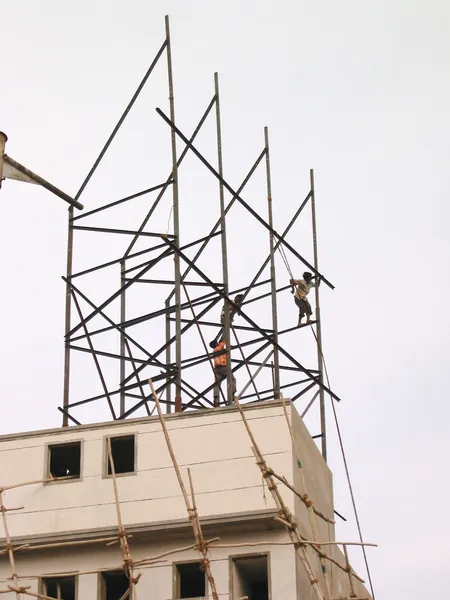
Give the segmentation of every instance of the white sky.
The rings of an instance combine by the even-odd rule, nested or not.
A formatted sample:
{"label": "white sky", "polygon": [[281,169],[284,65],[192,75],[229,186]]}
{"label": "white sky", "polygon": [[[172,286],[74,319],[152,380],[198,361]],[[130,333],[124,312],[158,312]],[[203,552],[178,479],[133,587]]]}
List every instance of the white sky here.
{"label": "white sky", "polygon": [[[429,597],[446,597],[450,529],[445,516],[450,487],[448,482],[449,362],[448,259],[450,126],[449,37],[450,6],[444,0],[425,3],[416,0],[333,2],[246,1],[210,2],[80,1],[73,3],[21,0],[1,4],[0,128],[8,134],[7,153],[70,194],[74,194],[164,39],[164,14],[170,13],[174,61],[177,122],[189,135],[213,94],[213,71],[220,73],[225,176],[237,188],[263,146],[263,125],[270,130],[275,226],[281,232],[308,190],[309,167],[315,168],[321,270],[337,286],[334,292],[322,287],[324,349],[333,389],[343,400],[338,409],[364,535],[380,547],[368,552],[377,599],[420,600]],[[62,395],[64,286],[67,211],[64,203],[41,189],[6,181],[0,193],[2,275],[0,380],[3,393],[1,433],[57,426]],[[165,181],[169,167],[168,130],[153,110],[157,105],[167,112],[166,73],[160,66],[83,197],[87,209]],[[192,156],[182,167],[180,195],[184,243],[204,234],[217,215],[217,185]],[[234,287],[247,284],[268,251],[259,227],[241,217],[230,222],[230,278]],[[77,267],[95,264],[116,251],[114,238],[95,239],[81,233],[75,249]],[[335,474],[336,509],[350,517],[351,511],[333,426],[330,418],[330,465]],[[304,333],[289,341],[290,350],[313,368],[315,357]],[[264,171],[243,196],[265,215]],[[310,260],[310,241],[301,223],[288,240]],[[289,292],[280,299],[281,320],[286,327],[297,319]],[[74,373],[74,394],[77,399],[91,382],[80,361]],[[213,120],[197,144],[214,161]],[[204,264],[220,277],[220,256],[211,252]],[[103,299],[105,282],[100,277],[91,282],[90,292]],[[157,218],[159,229],[166,230],[170,204],[166,202]],[[345,525],[338,536],[356,539],[354,527]],[[280,286],[287,276],[281,262],[277,267]],[[296,274],[304,270],[293,258],[290,262]],[[146,200],[133,205],[141,216]],[[140,301],[156,302],[147,290]],[[84,421],[97,419],[94,407]]]}

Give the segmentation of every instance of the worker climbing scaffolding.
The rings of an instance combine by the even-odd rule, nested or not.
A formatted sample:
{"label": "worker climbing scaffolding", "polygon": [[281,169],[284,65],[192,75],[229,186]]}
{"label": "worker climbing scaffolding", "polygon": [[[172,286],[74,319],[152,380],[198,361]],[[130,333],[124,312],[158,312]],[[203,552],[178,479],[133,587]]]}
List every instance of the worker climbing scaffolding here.
{"label": "worker climbing scaffolding", "polygon": [[[227,354],[227,344],[224,338],[225,334],[224,328],[226,312],[228,310],[229,321],[230,325],[233,323],[235,315],[239,313],[239,309],[244,301],[244,294],[237,294],[232,302],[226,300],[222,308],[220,319],[221,326],[217,335],[209,344],[214,351],[214,369],[215,383],[213,395],[214,406],[219,406],[220,384],[228,377]],[[233,399],[236,393],[236,380],[234,374],[230,371],[231,390]],[[227,398],[226,403],[230,405],[233,401]]]}
{"label": "worker climbing scaffolding", "polygon": [[233,323],[235,315],[238,313],[244,299],[244,294],[237,294],[233,301],[234,306],[230,303],[225,303],[223,306],[220,317],[220,321],[222,325],[224,324],[226,307],[228,307],[229,314],[230,324]]}
{"label": "worker climbing scaffolding", "polygon": [[[214,351],[214,369],[215,383],[213,397],[214,406],[219,406],[219,400],[220,386],[223,380],[227,378],[227,356],[226,349],[227,345],[224,339],[218,342],[214,340],[210,344]],[[236,395],[236,379],[233,373],[231,372],[232,389],[233,397]],[[227,404],[230,404],[227,400]]]}
{"label": "worker climbing scaffolding", "polygon": [[216,336],[212,342],[211,342],[210,346],[214,348],[224,336],[224,331],[223,327],[225,323],[225,312],[228,307],[229,317],[229,321],[230,325],[233,323],[235,315],[239,314],[239,310],[244,300],[244,294],[239,294],[234,297],[233,303],[226,301],[223,306],[220,316],[220,322],[222,326],[219,330]]}
{"label": "worker climbing scaffolding", "polygon": [[303,272],[303,279],[290,279],[290,285],[295,286],[294,293],[294,300],[299,310],[298,326],[300,326],[303,318],[306,314],[306,323],[310,323],[310,318],[312,314],[312,309],[307,297],[308,294],[311,288],[319,285],[320,281],[313,282],[314,276],[309,272]]}

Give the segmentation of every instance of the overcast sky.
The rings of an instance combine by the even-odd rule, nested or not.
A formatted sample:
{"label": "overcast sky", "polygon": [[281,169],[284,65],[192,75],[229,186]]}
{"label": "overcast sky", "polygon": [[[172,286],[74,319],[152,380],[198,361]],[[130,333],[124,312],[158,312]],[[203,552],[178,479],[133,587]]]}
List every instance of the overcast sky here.
{"label": "overcast sky", "polygon": [[[263,146],[263,125],[270,131],[275,227],[281,232],[309,189],[309,168],[315,169],[321,270],[336,285],[335,291],[321,288],[324,350],[333,390],[342,398],[338,411],[364,535],[380,547],[368,551],[377,599],[419,600],[447,595],[446,575],[450,558],[447,501],[449,494],[449,273],[450,5],[444,0],[425,3],[417,0],[332,2],[283,1],[167,2],[81,0],[76,3],[21,0],[0,3],[0,129],[8,133],[7,153],[70,194],[75,193],[163,41],[165,13],[171,16],[177,122],[190,135],[213,94],[213,72],[220,72],[225,176],[237,188]],[[6,181],[0,191],[2,286],[0,304],[2,415],[0,433],[59,426],[61,418],[55,407],[62,403],[63,350],[67,209],[62,201],[33,186]],[[165,181],[171,166],[168,131],[153,109],[158,105],[167,112],[166,72],[159,67],[82,199],[88,209]],[[192,156],[179,172],[183,244],[204,234],[217,215],[217,184]],[[230,223],[230,277],[233,287],[247,284],[268,252],[259,227],[240,213]],[[80,232],[75,248],[77,269],[103,261],[110,251],[117,257],[116,238],[92,238]],[[351,519],[351,509],[333,424],[329,418],[330,465],[335,474],[336,509]],[[313,367],[316,356],[305,333],[287,341],[290,349]],[[307,226],[300,223],[288,239],[309,261],[312,256]],[[245,198],[265,215],[263,169]],[[296,311],[288,291],[280,300],[283,327],[295,323]],[[81,361],[73,377],[75,399],[92,383]],[[199,147],[214,161],[213,120],[198,140]],[[156,217],[155,231],[171,228],[169,200]],[[146,206],[147,200],[119,218],[132,228]],[[90,280],[89,291],[98,299],[104,298],[106,282],[101,277]],[[217,245],[204,265],[220,274],[220,253]],[[337,536],[356,539],[354,525],[344,525]],[[276,266],[279,286],[289,278],[281,262]],[[94,407],[82,416],[85,422],[101,418]],[[299,260],[289,259],[297,277],[304,270]],[[155,296],[143,290],[140,302],[155,302]]]}

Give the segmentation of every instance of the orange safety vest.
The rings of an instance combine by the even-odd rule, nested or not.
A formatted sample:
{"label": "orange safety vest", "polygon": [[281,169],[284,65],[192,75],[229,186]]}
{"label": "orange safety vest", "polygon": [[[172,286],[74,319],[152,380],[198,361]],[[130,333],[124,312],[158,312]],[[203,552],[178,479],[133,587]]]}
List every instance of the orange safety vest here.
{"label": "orange safety vest", "polygon": [[[226,353],[214,357],[214,365],[215,367],[220,366],[226,366],[227,362],[227,358]],[[214,349],[214,353],[219,352],[225,349],[226,345],[225,341],[221,341]]]}

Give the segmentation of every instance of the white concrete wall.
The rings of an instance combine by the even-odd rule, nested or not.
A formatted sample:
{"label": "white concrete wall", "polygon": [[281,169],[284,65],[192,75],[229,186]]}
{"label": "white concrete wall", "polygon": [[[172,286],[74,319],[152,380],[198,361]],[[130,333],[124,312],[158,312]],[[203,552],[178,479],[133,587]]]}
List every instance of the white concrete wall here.
{"label": "white concrete wall", "polygon": [[[32,591],[37,591],[39,586],[39,575],[51,576],[63,572],[78,573],[78,600],[98,600],[98,581],[99,575],[86,573],[94,568],[104,568],[117,567],[122,563],[119,547],[101,548],[97,547],[82,550],[67,549],[63,552],[54,552],[18,554],[17,567],[19,574],[29,575],[24,585],[32,585]],[[271,600],[296,600],[295,554],[291,545],[281,546],[262,543],[256,547],[211,548],[211,568],[219,596],[223,600],[233,600],[230,594],[231,572],[230,555],[235,556],[264,552],[269,553],[270,572],[269,576],[272,593]],[[136,589],[138,600],[169,600],[173,599],[173,583],[174,563],[198,559],[198,553],[193,550],[172,554],[159,564],[138,570],[142,575]],[[134,561],[192,543],[192,538],[184,538],[161,544],[132,544],[132,554]],[[286,541],[287,536],[283,531],[248,534],[246,542],[256,543],[260,541],[271,542]],[[10,571],[5,560],[0,560],[0,590],[5,588]],[[222,535],[219,543],[228,544],[243,542],[240,536]],[[13,593],[2,596],[6,599],[13,598]]]}
{"label": "white concrete wall", "polygon": [[[42,478],[44,474],[46,444],[83,439],[82,480],[39,484],[9,491],[4,494],[5,506],[24,506],[23,510],[7,514],[12,537],[55,536],[71,533],[74,537],[117,525],[112,480],[103,478],[105,436],[135,433],[137,437],[137,474],[118,478],[120,502],[124,524],[150,530],[155,523],[188,523],[186,511],[158,419],[149,419],[70,428],[0,438],[0,486]],[[261,523],[259,532],[230,533],[221,522],[235,515],[276,509],[267,486],[263,490],[261,474],[251,450],[251,443],[236,408],[229,408],[167,416],[167,423],[174,449],[186,482],[188,466],[193,477],[199,514],[204,519],[217,517],[217,528],[214,533],[231,544],[256,541],[261,545],[253,548],[214,549],[212,553],[213,569],[221,598],[229,598],[230,582],[229,555],[270,551],[272,600],[316,600],[310,582],[291,545],[270,545],[261,542],[290,542],[284,530],[267,530],[267,524]],[[94,547],[18,554],[18,573],[29,578],[36,591],[38,575],[70,571],[80,572],[78,600],[97,599],[98,575],[84,573],[92,569],[119,567],[121,563],[119,547],[101,549]],[[265,403],[245,408],[246,415],[256,439],[270,467],[293,483],[298,491],[305,492],[282,408],[279,403]],[[296,411],[288,406],[308,494],[320,510],[333,518],[332,475]],[[173,561],[196,560],[197,554],[192,551],[169,557],[165,563],[146,569],[139,585],[138,598],[172,599]],[[133,557],[138,558],[190,543],[192,539],[176,535],[168,541],[168,531],[162,531],[158,543],[141,544],[139,535],[132,541]],[[307,512],[303,503],[281,484],[279,488],[289,509],[294,513],[301,532],[308,539],[314,538]],[[347,577],[342,571],[327,564],[333,598],[347,598],[350,592]],[[319,579],[322,590],[326,588],[317,554],[309,549],[308,555],[314,574]],[[317,517],[318,540],[334,540],[334,530]],[[10,570],[5,555],[0,557],[0,589],[4,589],[5,582]],[[337,548],[323,548],[344,566],[344,558]],[[363,587],[355,584],[358,595],[370,597]],[[0,538],[5,534],[0,526]]]}
{"label": "white concrete wall", "polygon": [[[0,439],[0,486],[44,478],[46,444],[83,439],[82,479],[23,487],[5,492],[5,506],[24,506],[23,510],[9,514],[8,519],[12,536],[26,536],[72,532],[115,526],[117,522],[112,480],[103,478],[105,436],[135,433],[137,441],[137,474],[119,477],[118,483],[122,514],[125,525],[187,519],[187,513],[158,419],[154,418],[97,427],[77,427],[55,430],[32,436]],[[263,494],[261,475],[251,450],[251,443],[236,409],[220,409],[167,417],[167,424],[176,455],[187,484],[187,467],[190,467],[196,493],[199,513],[204,517],[229,513],[264,510],[275,507],[269,493]],[[291,445],[281,406],[265,405],[245,411],[257,440],[274,469],[291,479],[292,469]],[[286,502],[293,508],[293,495],[285,489]],[[0,538],[5,535],[0,527]]]}

